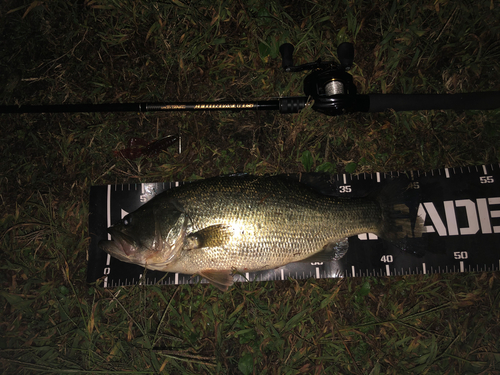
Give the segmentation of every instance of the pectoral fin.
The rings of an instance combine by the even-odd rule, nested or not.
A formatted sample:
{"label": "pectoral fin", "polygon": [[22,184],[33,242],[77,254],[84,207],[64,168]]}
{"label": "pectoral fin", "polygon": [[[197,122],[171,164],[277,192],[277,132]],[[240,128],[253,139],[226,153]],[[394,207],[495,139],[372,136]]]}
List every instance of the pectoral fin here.
{"label": "pectoral fin", "polygon": [[232,227],[224,224],[220,224],[216,225],[213,225],[202,229],[196,232],[189,234],[186,238],[184,249],[187,250],[192,250],[201,248],[206,247],[223,247],[227,244],[234,234]]}
{"label": "pectoral fin", "polygon": [[229,287],[233,284],[233,276],[231,270],[221,270],[223,271],[209,269],[198,272],[200,276],[206,279],[213,285],[223,292],[227,291]]}

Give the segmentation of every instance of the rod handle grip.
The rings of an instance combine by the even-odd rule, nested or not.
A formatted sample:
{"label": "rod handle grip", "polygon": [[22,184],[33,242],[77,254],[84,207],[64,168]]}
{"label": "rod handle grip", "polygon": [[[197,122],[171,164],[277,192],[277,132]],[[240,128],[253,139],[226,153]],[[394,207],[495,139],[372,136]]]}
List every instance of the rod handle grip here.
{"label": "rod handle grip", "polygon": [[452,94],[369,94],[369,108],[368,112],[382,112],[389,109],[396,111],[444,110],[488,110],[500,108],[500,92],[478,92],[474,93]]}
{"label": "rod handle grip", "polygon": [[282,113],[297,113],[305,107],[307,103],[308,98],[306,97],[285,97],[279,99],[279,112]]}

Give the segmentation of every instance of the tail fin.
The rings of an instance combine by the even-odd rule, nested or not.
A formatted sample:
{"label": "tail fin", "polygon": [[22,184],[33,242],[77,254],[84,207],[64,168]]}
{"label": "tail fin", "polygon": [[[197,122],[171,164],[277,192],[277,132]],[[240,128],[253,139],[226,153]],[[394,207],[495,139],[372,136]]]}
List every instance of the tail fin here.
{"label": "tail fin", "polygon": [[[424,224],[422,218],[416,215],[416,210],[410,210],[408,206],[403,203],[405,193],[409,194],[414,193],[408,189],[408,181],[399,178],[390,181],[387,185],[384,186],[376,198],[382,210],[382,219],[379,225],[377,234],[382,238],[391,242],[398,247],[406,251],[412,252],[418,255],[421,251],[419,250],[409,249],[410,243],[409,239],[421,237]],[[415,243],[414,246],[421,246]]]}

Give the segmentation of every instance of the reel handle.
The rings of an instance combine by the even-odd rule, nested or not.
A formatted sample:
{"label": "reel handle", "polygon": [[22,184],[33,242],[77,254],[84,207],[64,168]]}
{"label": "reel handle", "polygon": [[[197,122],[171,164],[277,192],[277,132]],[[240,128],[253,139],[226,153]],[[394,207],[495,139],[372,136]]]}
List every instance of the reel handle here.
{"label": "reel handle", "polygon": [[350,70],[353,64],[354,56],[354,47],[352,43],[344,42],[339,45],[337,49],[337,53],[339,60],[341,64],[340,69],[346,71]]}
{"label": "reel handle", "polygon": [[293,57],[294,46],[293,45],[289,43],[284,43],[286,44],[282,44],[279,48],[280,53],[282,57],[282,66],[285,71],[290,71],[290,68],[294,66]]}

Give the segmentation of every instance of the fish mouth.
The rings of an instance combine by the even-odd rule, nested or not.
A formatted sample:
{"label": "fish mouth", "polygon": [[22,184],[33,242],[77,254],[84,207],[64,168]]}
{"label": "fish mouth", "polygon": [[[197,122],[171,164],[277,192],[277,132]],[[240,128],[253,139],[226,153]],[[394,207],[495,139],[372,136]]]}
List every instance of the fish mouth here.
{"label": "fish mouth", "polygon": [[115,257],[121,260],[126,260],[131,257],[135,250],[134,242],[132,238],[123,233],[118,231],[112,227],[108,229],[108,233],[112,235],[112,240],[104,240],[99,242],[99,246],[106,252]]}

